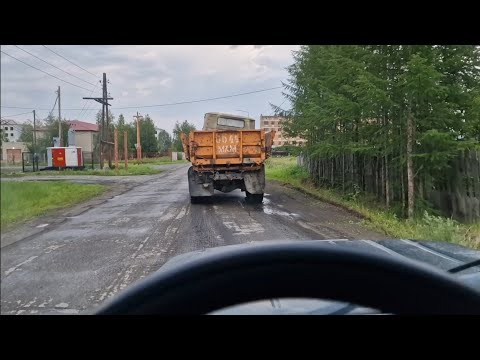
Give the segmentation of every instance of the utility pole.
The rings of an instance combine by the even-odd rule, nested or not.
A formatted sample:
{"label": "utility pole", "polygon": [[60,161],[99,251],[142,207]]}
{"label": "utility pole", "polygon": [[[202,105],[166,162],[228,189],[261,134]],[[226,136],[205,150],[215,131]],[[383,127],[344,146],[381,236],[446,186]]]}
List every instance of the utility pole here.
{"label": "utility pole", "polygon": [[128,171],[128,135],[127,131],[124,131],[124,154],[125,166],[125,170]]}
{"label": "utility pole", "polygon": [[36,117],[35,110],[33,110],[33,117],[34,121],[33,128],[33,141],[34,153],[36,153]]}
{"label": "utility pole", "polygon": [[118,131],[117,127],[114,131],[114,151],[115,165],[115,169],[118,174],[118,138]]}
{"label": "utility pole", "polygon": [[[102,115],[100,127],[101,127],[100,132],[100,168],[103,169],[104,165],[104,160],[105,146],[104,142],[105,138],[105,105],[103,101],[102,102]],[[105,84],[102,81],[102,100],[106,99],[105,98],[105,94],[104,89]]]}
{"label": "utility pole", "polygon": [[[103,168],[104,146],[106,145],[110,146],[114,144],[108,140],[108,106],[112,106],[108,102],[108,100],[113,100],[113,98],[109,97],[108,98],[107,87],[106,73],[103,73],[103,93],[101,98],[83,97],[83,99],[89,99],[94,100],[102,104],[102,118],[100,128],[100,166],[102,170]],[[109,165],[111,168],[111,149],[109,152]],[[107,121],[105,121],[105,114],[107,117]]]}
{"label": "utility pole", "polygon": [[33,171],[34,169],[34,172],[36,167],[38,171],[38,159],[37,155],[36,138],[36,117],[35,110],[33,110],[33,123],[34,121],[33,128],[33,153],[34,151],[33,158]]}
{"label": "utility pole", "polygon": [[[103,139],[107,142],[108,156],[109,168],[112,168],[112,151],[111,145],[109,142],[109,123],[108,110],[108,106],[104,104],[105,110],[105,122],[106,126],[105,131],[105,139]],[[103,73],[103,98],[106,104],[108,95],[106,73]]]}
{"label": "utility pole", "polygon": [[141,161],[142,156],[141,149],[140,130],[140,124],[139,120],[143,117],[140,115],[139,114],[137,110],[137,115],[133,117],[136,118],[137,126],[137,162],[140,161]]}
{"label": "utility pole", "polygon": [[59,122],[59,142],[60,148],[63,144],[62,143],[62,135],[61,118],[61,105],[60,101],[61,99],[60,90],[60,86],[58,86],[58,104]]}

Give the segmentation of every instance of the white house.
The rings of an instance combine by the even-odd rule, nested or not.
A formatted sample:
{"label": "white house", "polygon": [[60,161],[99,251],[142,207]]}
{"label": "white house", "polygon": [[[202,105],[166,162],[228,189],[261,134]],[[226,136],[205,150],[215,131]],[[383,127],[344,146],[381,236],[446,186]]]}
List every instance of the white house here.
{"label": "white house", "polygon": [[0,131],[1,129],[1,134],[2,136],[4,132],[5,133],[7,134],[7,138],[9,142],[18,142],[20,137],[23,125],[22,123],[19,123],[14,120],[5,119],[1,119],[0,125],[1,123]]}

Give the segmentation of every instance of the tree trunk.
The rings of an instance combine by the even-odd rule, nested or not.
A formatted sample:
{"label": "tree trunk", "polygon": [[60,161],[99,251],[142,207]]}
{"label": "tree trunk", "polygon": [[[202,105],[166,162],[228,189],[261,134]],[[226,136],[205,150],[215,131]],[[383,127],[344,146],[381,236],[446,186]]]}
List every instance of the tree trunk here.
{"label": "tree trunk", "polygon": [[413,152],[414,134],[414,119],[410,111],[407,118],[407,173],[408,205],[408,210],[407,212],[408,218],[413,218],[414,210],[414,189],[415,191],[414,183],[413,157],[412,159]]}
{"label": "tree trunk", "polygon": [[350,169],[351,174],[350,189],[353,189],[353,184],[356,183],[355,178],[355,173],[356,175],[355,168],[355,156],[352,152],[351,156]]}
{"label": "tree trunk", "polygon": [[387,208],[389,208],[390,204],[390,191],[389,187],[390,187],[389,181],[388,162],[388,156],[385,156],[384,165],[385,163],[385,203]]}
{"label": "tree trunk", "polygon": [[[401,184],[401,193],[402,209],[403,217],[405,214],[405,206],[406,202],[405,191],[404,171],[403,166],[402,164],[399,169],[400,178]],[[401,157],[402,162],[403,161],[403,157]]]}
{"label": "tree trunk", "polygon": [[424,183],[423,176],[420,176],[418,179],[418,195],[420,199],[425,199],[424,192]]}
{"label": "tree trunk", "polygon": [[383,199],[385,199],[385,168],[384,157],[379,157],[380,169],[380,176],[381,180],[380,181],[380,185],[381,185],[379,189],[380,191],[380,197]]}
{"label": "tree trunk", "polygon": [[330,173],[331,179],[331,185],[333,188],[334,182],[334,163],[335,159],[333,158],[331,158],[331,175]]}

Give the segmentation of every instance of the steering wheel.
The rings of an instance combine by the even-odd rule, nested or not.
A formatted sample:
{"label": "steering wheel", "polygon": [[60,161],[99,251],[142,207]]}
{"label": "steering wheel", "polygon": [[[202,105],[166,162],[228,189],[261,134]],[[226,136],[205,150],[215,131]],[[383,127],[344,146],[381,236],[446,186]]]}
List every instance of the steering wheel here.
{"label": "steering wheel", "polygon": [[295,243],[267,244],[229,250],[202,257],[172,268],[157,272],[135,284],[101,307],[96,313],[102,315],[118,315],[122,314],[143,315],[151,314],[164,315],[201,315],[230,306],[253,301],[277,298],[314,298],[353,303],[395,314],[480,314],[480,293],[460,283],[454,276],[427,265],[406,259],[369,253],[323,244],[303,242]]}

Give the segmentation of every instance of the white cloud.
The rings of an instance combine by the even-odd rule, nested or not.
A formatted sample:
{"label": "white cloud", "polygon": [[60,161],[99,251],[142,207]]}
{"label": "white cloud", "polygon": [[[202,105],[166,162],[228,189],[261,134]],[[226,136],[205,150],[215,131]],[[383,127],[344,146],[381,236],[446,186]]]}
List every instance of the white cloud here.
{"label": "white cloud", "polygon": [[[112,111],[117,116],[122,112],[128,120],[136,110],[148,112],[158,126],[171,132],[176,121],[190,120],[201,126],[204,112],[211,111],[234,112],[238,109],[247,110],[253,117],[272,112],[268,102],[279,104],[283,101],[281,89],[233,98],[200,103],[150,108],[118,109],[124,107],[169,103],[223,96],[277,86],[288,76],[285,68],[293,62],[291,51],[299,46],[249,45],[144,46],[65,46],[47,46],[98,76],[93,76],[78,68],[40,46],[26,46],[22,47],[49,62],[89,82],[98,83],[105,71],[110,82],[108,90],[112,97]],[[62,114],[76,119],[80,112],[66,109],[84,107],[85,102],[82,97],[89,96],[91,92],[74,87],[28,67],[1,54],[1,105],[51,109],[55,100],[54,92],[58,86],[62,86]],[[12,46],[1,48],[24,61],[61,78],[89,89],[93,87],[49,66]],[[96,111],[102,107],[90,100],[86,105],[92,109],[84,120],[93,122]],[[12,113],[10,109],[2,108],[2,114]],[[92,96],[100,96],[99,88]],[[46,116],[49,112],[44,110],[41,116]]]}

